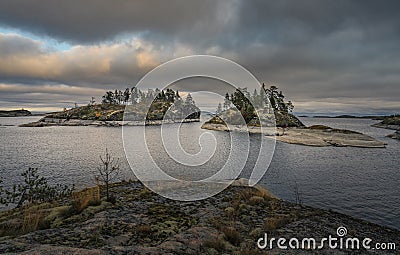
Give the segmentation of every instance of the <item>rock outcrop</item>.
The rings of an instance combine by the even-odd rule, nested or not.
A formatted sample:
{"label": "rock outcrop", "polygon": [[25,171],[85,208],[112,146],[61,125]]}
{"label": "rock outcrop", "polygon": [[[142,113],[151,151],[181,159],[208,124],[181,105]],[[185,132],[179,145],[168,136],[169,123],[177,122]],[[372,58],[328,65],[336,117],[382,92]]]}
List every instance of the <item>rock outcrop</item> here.
{"label": "rock outcrop", "polygon": [[255,134],[259,134],[261,133],[267,136],[286,143],[321,147],[326,146],[349,147],[380,148],[385,148],[386,144],[371,137],[364,134],[353,131],[341,129],[335,129],[321,125],[317,125],[309,127],[291,127],[287,128],[277,127],[278,128],[270,127],[265,127],[261,128],[256,126],[232,126],[231,130],[226,124],[205,122],[201,128],[211,130],[220,131],[247,132]]}
{"label": "rock outcrop", "polygon": [[[232,185],[221,193],[205,200],[189,202],[180,202],[161,197],[142,186],[140,182],[127,182],[113,185],[111,192],[116,198],[116,204],[105,202],[88,206],[79,213],[73,213],[68,204],[41,205],[42,210],[20,209],[31,213],[12,211],[0,213],[0,254],[109,254],[113,255],[126,254],[291,254],[305,254],[308,250],[289,249],[281,250],[275,245],[272,250],[268,249],[262,250],[257,247],[257,240],[267,233],[269,238],[299,238],[314,237],[318,242],[330,236],[337,237],[337,227],[344,226],[348,231],[346,238],[369,238],[376,242],[389,242],[398,244],[400,240],[400,231],[384,227],[338,213],[309,207],[280,200],[272,196],[264,189]],[[4,229],[15,227],[18,220],[23,222],[24,218],[14,218],[17,213],[39,220],[39,230],[25,230],[26,234],[19,234],[16,228],[13,235],[4,235]],[[318,250],[318,254],[352,254],[355,250],[332,250],[327,246]],[[367,250],[363,249],[362,254],[385,254],[392,251]],[[26,223],[27,227],[35,225]]]}
{"label": "rock outcrop", "polygon": [[385,148],[385,143],[377,140],[371,137],[364,134],[353,131],[341,129],[335,129],[321,125],[317,125],[306,128],[289,128],[285,130],[281,130],[279,133],[280,135],[275,137],[278,141],[295,144],[314,146],[325,146],[348,147],[378,148]]}

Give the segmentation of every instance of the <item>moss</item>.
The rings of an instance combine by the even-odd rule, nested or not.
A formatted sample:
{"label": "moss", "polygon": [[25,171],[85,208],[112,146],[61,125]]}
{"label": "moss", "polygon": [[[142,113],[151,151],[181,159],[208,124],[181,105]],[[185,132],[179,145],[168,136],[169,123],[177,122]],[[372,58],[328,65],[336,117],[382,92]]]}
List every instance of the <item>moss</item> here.
{"label": "moss", "polygon": [[64,206],[55,207],[51,209],[50,213],[46,216],[45,220],[51,223],[51,226],[52,228],[57,227],[61,225],[63,218],[64,220],[65,215],[67,215],[70,210],[70,206],[68,206],[64,205]]}

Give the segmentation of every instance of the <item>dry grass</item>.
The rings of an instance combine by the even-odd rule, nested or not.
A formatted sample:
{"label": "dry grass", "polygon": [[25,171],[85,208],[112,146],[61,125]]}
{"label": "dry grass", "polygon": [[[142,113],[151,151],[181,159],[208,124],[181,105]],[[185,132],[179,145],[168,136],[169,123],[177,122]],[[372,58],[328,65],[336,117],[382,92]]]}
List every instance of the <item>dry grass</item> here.
{"label": "dry grass", "polygon": [[22,226],[21,227],[21,231],[22,233],[26,233],[38,230],[38,229],[47,228],[49,224],[45,219],[48,213],[48,210],[42,209],[38,207],[34,206],[36,207],[30,207],[24,210]]}
{"label": "dry grass", "polygon": [[268,219],[264,221],[263,227],[265,231],[273,231],[278,229],[286,225],[291,222],[290,218],[286,216],[274,216],[276,217],[268,218]]}
{"label": "dry grass", "polygon": [[76,213],[80,213],[81,212],[89,206],[94,205],[98,205],[101,203],[100,196],[100,190],[99,186],[95,186],[97,187],[89,188],[85,189],[81,191],[75,192],[72,195],[73,200],[72,203],[72,208]]}
{"label": "dry grass", "polygon": [[47,228],[50,226],[50,222],[46,218],[50,212],[49,204],[43,204],[23,208],[17,211],[6,220],[2,221],[0,225],[0,236],[15,236],[25,234],[34,231]]}
{"label": "dry grass", "polygon": [[264,198],[266,199],[270,199],[274,197],[267,191],[267,190],[259,188],[253,187],[255,188],[250,188],[243,190],[239,192],[239,196],[241,200],[248,201],[250,200],[250,198],[255,196]]}

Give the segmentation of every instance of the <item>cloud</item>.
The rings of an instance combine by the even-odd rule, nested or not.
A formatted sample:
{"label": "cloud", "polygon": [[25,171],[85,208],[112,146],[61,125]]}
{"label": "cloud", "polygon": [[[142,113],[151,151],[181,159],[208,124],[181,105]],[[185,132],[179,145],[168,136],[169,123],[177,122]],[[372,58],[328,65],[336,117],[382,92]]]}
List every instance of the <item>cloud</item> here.
{"label": "cloud", "polygon": [[[65,51],[46,51],[41,44],[34,40],[20,36],[0,34],[1,48],[7,49],[0,52],[0,80],[16,82],[23,81],[40,82],[52,82],[66,84],[72,84],[85,85],[90,84],[95,86],[104,85],[126,84],[137,79],[147,71],[161,63],[161,55],[158,49],[152,44],[139,39],[133,39],[129,42],[83,46],[77,46]],[[20,50],[22,44],[24,48],[22,52]]]}
{"label": "cloud", "polygon": [[94,43],[111,39],[120,34],[151,31],[162,34],[178,34],[184,31],[195,31],[204,33],[210,31],[210,27],[219,33],[218,27],[230,22],[230,15],[223,11],[230,7],[236,1],[220,1],[216,2],[211,0],[197,1],[187,1],[175,0],[165,1],[161,0],[139,1],[133,1],[119,0],[115,1],[101,0],[66,1],[58,2],[50,0],[43,0],[39,2],[34,2],[27,0],[0,1],[0,22],[11,27],[26,29],[33,32],[77,43]]}
{"label": "cloud", "polygon": [[8,35],[0,34],[0,57],[3,58],[19,56],[22,57],[27,55],[36,54],[41,54],[42,44],[38,41],[27,38],[21,36],[16,34],[12,34]]}
{"label": "cloud", "polygon": [[[377,1],[339,0],[335,1],[319,0],[245,1],[241,0],[225,1],[154,1],[108,1],[104,0],[58,1],[44,0],[34,3],[28,0],[0,1],[0,26],[15,29],[16,34],[0,34],[0,82],[28,90],[28,86],[66,86],[99,89],[121,88],[134,84],[148,71],[159,64],[177,57],[194,54],[212,54],[232,59],[247,68],[262,82],[277,84],[295,104],[299,102],[296,109],[302,111],[339,109],[353,111],[356,106],[350,102],[366,101],[366,108],[356,108],[364,111],[369,107],[375,111],[382,110],[392,112],[400,111],[400,105],[396,104],[400,98],[400,20],[398,16],[400,2],[389,0],[383,4]],[[71,48],[63,51],[51,48],[47,43],[48,39],[71,43]],[[29,38],[25,32],[35,35],[35,40]]]}

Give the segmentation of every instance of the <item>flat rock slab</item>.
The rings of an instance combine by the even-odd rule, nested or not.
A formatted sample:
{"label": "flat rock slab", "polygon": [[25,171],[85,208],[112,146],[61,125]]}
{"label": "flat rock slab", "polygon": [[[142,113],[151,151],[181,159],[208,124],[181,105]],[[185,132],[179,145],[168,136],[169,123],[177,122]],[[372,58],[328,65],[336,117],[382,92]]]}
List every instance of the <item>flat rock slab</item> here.
{"label": "flat rock slab", "polygon": [[258,134],[262,133],[267,136],[273,137],[277,140],[285,143],[324,147],[324,146],[353,147],[376,148],[385,148],[385,143],[377,140],[370,136],[352,131],[346,130],[331,129],[331,128],[321,130],[317,129],[303,128],[297,128],[293,127],[284,129],[280,128],[266,127],[262,129],[258,127],[237,127],[235,126],[231,129],[222,124],[206,123],[202,125],[202,129],[221,131],[231,131],[248,132],[254,134]]}
{"label": "flat rock slab", "polygon": [[353,147],[378,148],[385,148],[385,143],[377,140],[371,137],[364,134],[354,132],[335,130],[336,129],[328,130],[318,130],[298,128],[290,128],[285,131],[283,135],[275,137],[279,141],[293,144],[297,144],[313,146],[333,146],[344,147],[348,146]]}

